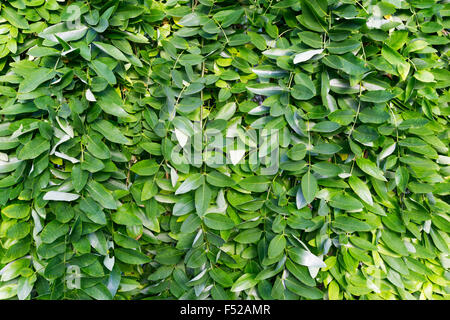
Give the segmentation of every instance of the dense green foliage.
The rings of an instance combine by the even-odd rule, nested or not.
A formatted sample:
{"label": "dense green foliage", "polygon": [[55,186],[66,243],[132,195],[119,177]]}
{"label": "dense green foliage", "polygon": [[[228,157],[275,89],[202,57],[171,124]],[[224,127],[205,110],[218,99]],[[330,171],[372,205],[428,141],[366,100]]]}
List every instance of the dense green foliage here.
{"label": "dense green foliage", "polygon": [[[392,299],[449,299],[450,188],[448,32],[450,9],[448,1],[424,0],[167,0],[115,0],[111,1],[13,0],[0,3],[0,299]],[[193,146],[193,154],[182,154],[181,150]]]}

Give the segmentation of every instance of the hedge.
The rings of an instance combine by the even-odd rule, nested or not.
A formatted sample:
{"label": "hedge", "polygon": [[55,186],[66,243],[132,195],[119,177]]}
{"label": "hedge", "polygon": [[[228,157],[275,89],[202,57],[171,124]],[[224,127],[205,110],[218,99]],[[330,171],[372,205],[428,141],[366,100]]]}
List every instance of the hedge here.
{"label": "hedge", "polygon": [[13,0],[0,3],[0,299],[351,299],[449,299],[450,190],[448,33],[450,9],[448,1],[424,0],[166,0],[117,0],[109,1]]}

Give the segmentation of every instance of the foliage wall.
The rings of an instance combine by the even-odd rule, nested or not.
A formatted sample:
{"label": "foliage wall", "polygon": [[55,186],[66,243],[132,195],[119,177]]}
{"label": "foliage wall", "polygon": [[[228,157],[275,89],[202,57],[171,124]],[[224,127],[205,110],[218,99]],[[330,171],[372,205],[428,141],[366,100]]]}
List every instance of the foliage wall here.
{"label": "foliage wall", "polygon": [[424,0],[167,0],[115,0],[111,1],[15,0],[0,2],[0,299],[439,299],[449,299],[450,190],[448,33],[450,9],[448,1]]}

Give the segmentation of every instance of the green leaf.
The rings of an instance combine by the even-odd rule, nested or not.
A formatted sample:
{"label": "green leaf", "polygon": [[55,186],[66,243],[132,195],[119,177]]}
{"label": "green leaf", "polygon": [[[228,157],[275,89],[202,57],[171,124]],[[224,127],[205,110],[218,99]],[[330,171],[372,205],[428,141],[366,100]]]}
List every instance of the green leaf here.
{"label": "green leaf", "polygon": [[204,216],[204,215],[208,208],[211,200],[211,191],[207,184],[204,181],[203,183],[197,190],[196,188],[195,197],[195,206],[197,214],[201,217]]}
{"label": "green leaf", "polygon": [[231,287],[233,285],[233,281],[230,275],[226,272],[219,268],[214,268],[209,271],[209,275],[210,275],[212,279],[221,285],[226,288],[229,287]]}
{"label": "green leaf", "polygon": [[92,128],[97,131],[101,133],[106,139],[114,143],[123,144],[128,144],[129,140],[123,135],[118,127],[114,126],[111,122],[104,120],[100,120],[92,124]]}
{"label": "green leaf", "polygon": [[182,194],[189,192],[189,191],[197,189],[200,185],[204,184],[204,177],[201,173],[197,173],[189,176],[177,189],[175,193],[175,195]]}
{"label": "green leaf", "polygon": [[233,292],[239,292],[253,287],[259,282],[255,280],[253,275],[248,273],[245,273],[235,281],[231,288],[232,293]]}
{"label": "green leaf", "polygon": [[364,158],[358,158],[357,157],[356,162],[358,166],[362,171],[375,178],[382,181],[387,181],[384,175],[383,171],[380,170],[373,162],[368,159]]}
{"label": "green leaf", "polygon": [[150,199],[155,196],[158,192],[158,188],[156,184],[156,179],[153,177],[149,178],[151,179],[146,180],[142,189],[141,197],[141,201],[145,201]]}
{"label": "green leaf", "polygon": [[130,170],[136,173],[141,176],[151,176],[155,174],[158,170],[159,168],[159,164],[153,159],[149,159],[151,160],[143,160],[138,162],[131,167]]}
{"label": "green leaf", "polygon": [[395,95],[385,90],[377,90],[373,91],[369,91],[360,97],[361,101],[377,103],[381,103],[386,102],[392,99]]}
{"label": "green leaf", "polygon": [[87,182],[89,176],[89,172],[81,170],[81,165],[77,164],[72,167],[71,177],[73,186],[76,192],[80,192],[83,189]]}
{"label": "green leaf", "polygon": [[234,186],[236,183],[233,179],[226,175],[218,171],[210,171],[206,176],[206,181],[210,184],[216,187],[222,187],[220,188]]}
{"label": "green leaf", "polygon": [[[92,68],[94,69],[98,76],[103,78],[107,80],[110,85],[115,85],[117,81],[116,80],[114,73],[110,70],[108,66],[100,61],[95,60],[93,61],[92,62]],[[108,109],[105,109],[105,112],[107,112]]]}
{"label": "green leaf", "polygon": [[355,176],[351,176],[348,181],[350,186],[352,189],[363,201],[372,206],[373,205],[373,201],[371,193],[369,189],[365,183],[362,180]]}
{"label": "green leaf", "polygon": [[94,40],[93,44],[101,50],[112,57],[118,60],[122,61],[129,62],[129,61],[123,53],[118,49],[112,45],[105,43],[99,42],[95,42]]}
{"label": "green leaf", "polygon": [[22,219],[28,217],[30,213],[30,206],[25,204],[12,204],[10,205],[2,208],[1,211],[2,214],[9,218],[16,219]]}
{"label": "green leaf", "polygon": [[296,99],[301,100],[308,100],[315,96],[316,94],[316,89],[314,84],[311,80],[306,74],[302,73],[298,73],[295,77],[295,82],[296,84],[292,87],[291,91],[291,95]]}
{"label": "green leaf", "polygon": [[99,283],[94,286],[86,288],[83,291],[87,293],[88,295],[97,300],[112,300],[113,298],[110,292],[107,287],[103,284]]}
{"label": "green leaf", "polygon": [[135,212],[132,207],[132,206],[126,204],[119,207],[111,216],[112,220],[116,223],[122,225],[130,226],[134,226],[141,225],[142,221],[136,216]]}
{"label": "green leaf", "polygon": [[337,194],[331,198],[329,203],[332,207],[340,209],[347,211],[359,211],[364,208],[362,204],[359,200],[347,194],[338,193],[340,194]]}
{"label": "green leaf", "polygon": [[340,126],[338,123],[330,121],[323,121],[314,125],[311,129],[311,131],[319,132],[323,132],[327,133],[328,132],[332,132],[338,129]]}
{"label": "green leaf", "polygon": [[287,250],[290,258],[296,263],[303,266],[310,267],[324,268],[326,265],[321,258],[320,258],[308,251],[301,248],[295,247],[293,247]]}
{"label": "green leaf", "polygon": [[305,199],[308,204],[312,202],[313,201],[318,190],[317,182],[316,178],[312,175],[310,171],[308,171],[303,177],[301,181],[301,184],[303,195]]}
{"label": "green leaf", "polygon": [[300,296],[304,297],[308,299],[321,299],[323,298],[323,294],[318,288],[306,286],[298,281],[291,277],[289,277],[285,280],[286,288],[289,290]]}
{"label": "green leaf", "polygon": [[204,216],[204,222],[207,227],[216,230],[228,230],[233,228],[234,226],[234,222],[227,216],[222,214],[214,213],[209,213]]}
{"label": "green leaf", "polygon": [[114,256],[119,260],[125,263],[135,265],[147,263],[151,261],[149,257],[142,253],[136,250],[124,248],[116,248],[114,251]]}
{"label": "green leaf", "polygon": [[40,235],[43,243],[52,243],[57,239],[63,236],[69,232],[69,225],[67,224],[63,224],[55,220],[53,220],[46,225],[42,231]]}
{"label": "green leaf", "polygon": [[358,232],[369,231],[373,228],[370,225],[365,222],[359,220],[351,217],[343,216],[339,216],[334,219],[333,223],[332,223],[334,227],[341,229],[347,232]]}
{"label": "green leaf", "polygon": [[254,192],[262,192],[266,191],[269,187],[270,181],[267,177],[261,176],[253,176],[245,178],[239,182],[239,186],[247,190]]}
{"label": "green leaf", "polygon": [[95,223],[103,225],[107,224],[106,223],[106,217],[100,206],[91,198],[83,198],[80,202],[80,209],[84,212],[89,219]]}
{"label": "green leaf", "polygon": [[34,70],[29,73],[20,84],[18,92],[21,93],[27,93],[31,92],[37,88],[43,83],[49,80],[53,79],[56,74],[55,70],[44,68],[40,68],[35,70]]}
{"label": "green leaf", "polygon": [[94,180],[90,180],[87,185],[87,189],[92,198],[94,199],[101,204],[103,208],[110,209],[117,209],[117,206],[116,201],[109,191],[102,185]]}
{"label": "green leaf", "polygon": [[37,136],[37,137],[30,141],[26,143],[20,151],[18,155],[18,159],[25,160],[37,158],[40,155],[46,151],[50,149],[50,142],[46,139],[40,136]]}
{"label": "green leaf", "polygon": [[52,191],[48,191],[50,192],[46,192],[43,197],[43,200],[54,201],[65,201],[70,202],[76,200],[80,197],[78,194],[64,192]]}
{"label": "green leaf", "polygon": [[308,50],[295,55],[293,59],[293,63],[295,64],[307,61],[314,57],[315,56],[323,52],[323,49],[317,49],[315,50]]}
{"label": "green leaf", "polygon": [[105,160],[110,158],[110,155],[111,157],[110,151],[107,146],[103,143],[98,135],[90,135],[86,137],[87,143],[86,148],[87,146],[88,151],[97,158]]}
{"label": "green leaf", "polygon": [[26,19],[22,16],[17,13],[17,11],[12,8],[8,6],[3,6],[1,12],[1,16],[10,23],[14,26],[20,29],[29,29],[29,25]]}
{"label": "green leaf", "polygon": [[262,233],[263,232],[257,229],[249,229],[239,233],[234,239],[236,242],[244,244],[248,244],[257,242],[260,238]]}
{"label": "green leaf", "polygon": [[204,58],[200,55],[196,54],[183,54],[179,60],[179,63],[184,66],[189,66],[196,65],[202,63]]}
{"label": "green leaf", "polygon": [[246,86],[247,90],[255,94],[266,96],[269,96],[281,93],[285,90],[279,86],[267,83],[261,83],[259,84],[254,84],[248,85]]}
{"label": "green leaf", "polygon": [[386,229],[383,229],[381,234],[381,238],[386,245],[395,252],[403,256],[407,256],[410,254],[409,253],[406,247],[400,237],[395,234],[395,233],[390,231]]}
{"label": "green leaf", "polygon": [[353,51],[360,48],[361,44],[361,42],[356,40],[350,39],[345,39],[347,40],[336,42],[338,41],[334,41],[330,43],[327,47],[327,49],[330,53],[335,54],[342,54]]}
{"label": "green leaf", "polygon": [[268,255],[270,259],[275,258],[279,256],[284,250],[286,246],[286,240],[283,234],[274,237],[270,242],[268,249]]}

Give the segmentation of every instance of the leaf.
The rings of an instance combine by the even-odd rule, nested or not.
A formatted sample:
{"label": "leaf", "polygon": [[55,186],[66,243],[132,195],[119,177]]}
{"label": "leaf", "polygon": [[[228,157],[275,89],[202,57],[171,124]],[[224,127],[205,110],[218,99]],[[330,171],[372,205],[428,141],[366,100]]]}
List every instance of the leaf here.
{"label": "leaf", "polygon": [[37,136],[37,137],[30,141],[26,143],[20,151],[18,155],[18,159],[25,160],[37,158],[40,155],[46,151],[50,149],[50,142],[44,138],[40,136]]}
{"label": "leaf", "polygon": [[233,285],[233,281],[230,275],[226,272],[219,268],[214,268],[209,271],[209,275],[210,275],[212,279],[221,285],[226,288],[229,287],[231,287]]}
{"label": "leaf", "polygon": [[276,235],[271,241],[268,248],[268,257],[272,259],[278,257],[284,250],[286,246],[286,240],[284,236],[285,235]]}
{"label": "leaf", "polygon": [[30,212],[30,208],[28,205],[24,204],[12,204],[10,205],[2,208],[1,211],[2,214],[9,218],[16,219],[22,219],[29,216]]}
{"label": "leaf", "polygon": [[237,292],[245,290],[254,287],[257,283],[256,279],[255,281],[253,274],[245,273],[235,281],[231,288],[232,293],[233,292]]}
{"label": "leaf", "polygon": [[129,61],[123,53],[118,49],[112,45],[106,43],[98,42],[94,41],[93,44],[101,50],[112,57],[118,60],[122,61],[129,62]]}
{"label": "leaf", "polygon": [[362,158],[358,158],[357,157],[356,162],[358,166],[362,171],[375,178],[382,181],[387,181],[382,171],[372,162],[368,159]]}
{"label": "leaf", "polygon": [[396,67],[400,76],[402,80],[406,80],[407,77],[409,73],[410,68],[410,64],[405,60],[403,56],[393,49],[387,45],[384,45],[381,53],[382,55],[388,62]]}
{"label": "leaf", "polygon": [[0,173],[6,173],[11,172],[15,170],[19,167],[22,162],[22,161],[16,158],[11,158],[6,161],[0,160]]}
{"label": "leaf", "polygon": [[253,176],[245,178],[239,182],[239,186],[240,186],[245,189],[254,192],[262,192],[266,191],[269,187],[270,180],[267,178],[263,176]]}
{"label": "leaf", "polygon": [[310,60],[313,57],[323,52],[323,49],[317,49],[315,50],[310,50],[302,52],[294,56],[293,61],[294,64],[296,64]]}
{"label": "leaf", "polygon": [[347,74],[355,76],[360,76],[369,70],[365,65],[363,61],[357,57],[350,53],[346,53],[338,56],[336,55],[330,55],[323,58],[322,61],[325,65],[335,69],[341,70]]}
{"label": "leaf", "polygon": [[158,188],[156,184],[155,178],[151,178],[147,180],[146,181],[142,189],[141,197],[141,201],[145,201],[150,199],[155,196],[158,192]]}
{"label": "leaf", "polygon": [[334,41],[330,43],[327,47],[327,49],[330,53],[335,54],[342,54],[353,51],[360,48],[361,44],[361,42],[356,40],[351,39],[347,39],[343,41]]}
{"label": "leaf", "polygon": [[332,132],[338,129],[340,126],[338,123],[330,121],[321,121],[313,126],[311,129],[311,131],[320,132]]}
{"label": "leaf", "polygon": [[[115,85],[117,81],[116,80],[114,73],[109,69],[107,65],[99,61],[95,60],[93,61],[92,62],[92,68],[94,69],[98,76],[103,78],[107,80],[110,85]],[[105,111],[106,112],[107,108]]]}
{"label": "leaf", "polygon": [[249,230],[245,230],[238,234],[234,239],[236,242],[244,244],[254,243],[258,241],[260,238],[262,233],[263,232],[257,229],[247,229]]}
{"label": "leaf", "polygon": [[20,84],[18,92],[21,93],[26,93],[31,92],[37,88],[43,83],[49,80],[53,79],[56,74],[55,70],[44,68],[40,68],[30,72],[27,76]]}
{"label": "leaf", "polygon": [[281,93],[285,90],[279,86],[271,84],[265,83],[261,83],[259,84],[254,84],[248,85],[246,86],[247,90],[255,94],[266,96],[269,96]]}
{"label": "leaf", "polygon": [[183,54],[179,60],[179,63],[184,66],[190,66],[199,64],[203,62],[203,56],[196,54]]}
{"label": "leaf", "polygon": [[236,183],[233,179],[226,175],[218,171],[210,171],[206,176],[206,181],[210,184],[217,187],[230,187],[236,184]]}
{"label": "leaf", "polygon": [[17,292],[17,296],[19,300],[24,300],[29,296],[32,291],[34,283],[33,277],[21,277],[18,281]]}
{"label": "leaf", "polygon": [[89,219],[95,223],[103,225],[107,224],[106,223],[106,216],[105,214],[99,205],[91,198],[83,198],[80,202],[80,208],[86,215]]}
{"label": "leaf", "polygon": [[106,145],[101,140],[98,135],[90,135],[86,137],[87,143],[86,148],[87,146],[88,151],[97,158],[105,160],[110,158],[111,154],[110,155],[110,151]]}
{"label": "leaf", "polygon": [[201,173],[197,173],[189,176],[177,189],[175,193],[175,195],[182,194],[189,192],[189,191],[197,189],[200,185],[204,184],[204,177]]}
{"label": "leaf", "polygon": [[318,190],[317,182],[316,178],[312,175],[310,171],[309,171],[302,177],[301,184],[302,190],[305,200],[308,204],[312,202],[313,201]]}
{"label": "leaf", "polygon": [[196,188],[195,197],[195,206],[197,214],[201,217],[204,216],[204,215],[208,208],[211,200],[211,191],[207,184],[204,181],[203,183],[197,190]]}
{"label": "leaf", "polygon": [[102,207],[106,208],[107,209],[117,209],[117,206],[116,201],[112,195],[110,193],[104,186],[97,182],[93,180],[90,180],[87,185],[87,189],[92,198],[93,198],[102,205]]}
{"label": "leaf", "polygon": [[373,228],[370,225],[365,222],[359,220],[351,217],[343,216],[339,216],[334,219],[333,223],[332,223],[334,227],[341,229],[347,232],[358,232],[369,231]]}
{"label": "leaf", "polygon": [[359,211],[364,208],[363,207],[362,203],[360,201],[353,197],[347,194],[343,194],[339,193],[331,198],[329,203],[332,207],[341,209],[347,211]]}
{"label": "leaf", "polygon": [[77,164],[72,167],[71,177],[73,186],[76,192],[80,192],[83,189],[87,182],[89,176],[89,172],[81,170],[81,165]]}
{"label": "leaf", "polygon": [[286,288],[298,295],[304,297],[308,299],[321,299],[323,298],[323,294],[318,288],[306,286],[298,281],[291,277],[290,277],[285,280]]}
{"label": "leaf", "polygon": [[96,94],[97,102],[104,112],[119,117],[125,117],[129,116],[127,112],[123,109],[123,103],[120,97],[115,90],[108,86],[106,90],[105,90],[100,93]]}
{"label": "leaf", "polygon": [[234,226],[234,222],[227,216],[222,214],[214,213],[209,213],[204,216],[204,222],[207,227],[216,230],[228,230],[233,228]]}
{"label": "leaf", "polygon": [[29,29],[29,25],[27,21],[24,17],[20,15],[12,8],[8,6],[2,6],[1,15],[2,17],[14,26],[20,29]]}
{"label": "leaf", "polygon": [[329,300],[339,300],[339,295],[340,289],[339,291],[339,286],[336,281],[331,281],[328,286],[328,292]]}
{"label": "leaf", "polygon": [[119,260],[125,263],[131,264],[134,265],[147,263],[151,261],[149,257],[142,253],[138,251],[130,249],[124,248],[116,248],[114,251],[114,256]]}
{"label": "leaf", "polygon": [[286,266],[290,273],[303,283],[306,285],[311,287],[316,285],[315,281],[311,276],[307,267],[298,265],[294,263],[289,259],[286,262]]}
{"label": "leaf", "polygon": [[43,243],[52,243],[59,238],[63,236],[69,232],[69,225],[67,224],[63,224],[55,220],[53,220],[47,224],[42,231],[40,235]]}
{"label": "leaf", "polygon": [[373,201],[370,190],[369,189],[365,183],[357,177],[355,176],[351,176],[348,181],[350,186],[352,189],[363,201],[372,206],[373,205]]}
{"label": "leaf", "polygon": [[379,155],[379,159],[381,160],[387,157],[393,153],[396,148],[396,143],[393,143],[391,144],[385,148],[383,150]]}
{"label": "leaf", "polygon": [[399,236],[398,236],[394,233],[388,230],[384,229],[381,234],[381,238],[386,245],[395,252],[403,256],[407,256],[410,254],[409,253],[403,242]]}
{"label": "leaf", "polygon": [[83,291],[96,300],[112,300],[113,298],[110,292],[107,287],[103,284],[101,283],[96,284],[96,285],[83,289]]}
{"label": "leaf", "polygon": [[116,223],[121,225],[132,226],[137,226],[142,224],[142,221],[138,218],[133,209],[132,206],[126,204],[119,207],[111,216],[112,220]]}
{"label": "leaf", "polygon": [[255,73],[258,77],[263,78],[281,78],[286,75],[286,71],[274,68],[268,65],[264,65],[256,68],[251,69],[253,73]]}
{"label": "leaf", "polygon": [[310,267],[315,267],[322,268],[326,267],[326,265],[322,260],[322,259],[316,256],[310,252],[298,247],[294,247],[287,250],[290,258],[296,263],[303,266]]}
{"label": "leaf", "polygon": [[129,140],[121,133],[121,131],[110,122],[105,120],[99,120],[92,124],[92,128],[100,133],[108,140],[115,143],[124,144],[128,144]]}
{"label": "leaf", "polygon": [[426,83],[435,82],[434,75],[430,72],[426,70],[419,70],[414,73],[414,77],[418,80]]}
{"label": "leaf", "polygon": [[392,99],[395,95],[385,90],[376,90],[372,91],[369,91],[365,93],[360,97],[361,101],[371,102],[376,103],[381,103],[386,102]]}
{"label": "leaf", "polygon": [[136,173],[141,176],[151,176],[155,174],[158,170],[159,168],[159,164],[153,159],[149,159],[151,160],[143,160],[138,162],[131,167],[130,170]]}
{"label": "leaf", "polygon": [[70,202],[76,200],[80,197],[78,194],[63,192],[54,191],[50,191],[46,193],[45,193],[43,197],[43,200],[56,201],[65,201]]}
{"label": "leaf", "polygon": [[409,179],[409,173],[407,169],[405,167],[399,166],[396,171],[395,174],[395,182],[397,186],[401,192],[405,192]]}
{"label": "leaf", "polygon": [[319,16],[317,14],[310,3],[306,1],[301,1],[302,7],[302,14],[297,17],[297,20],[305,27],[311,30],[318,32],[325,32],[327,29],[324,20]]}
{"label": "leaf", "polygon": [[292,87],[291,92],[291,94],[295,99],[300,100],[308,100],[315,96],[316,94],[316,89],[313,83],[309,77],[305,74],[304,73],[300,73],[295,76],[295,80],[296,84]]}

